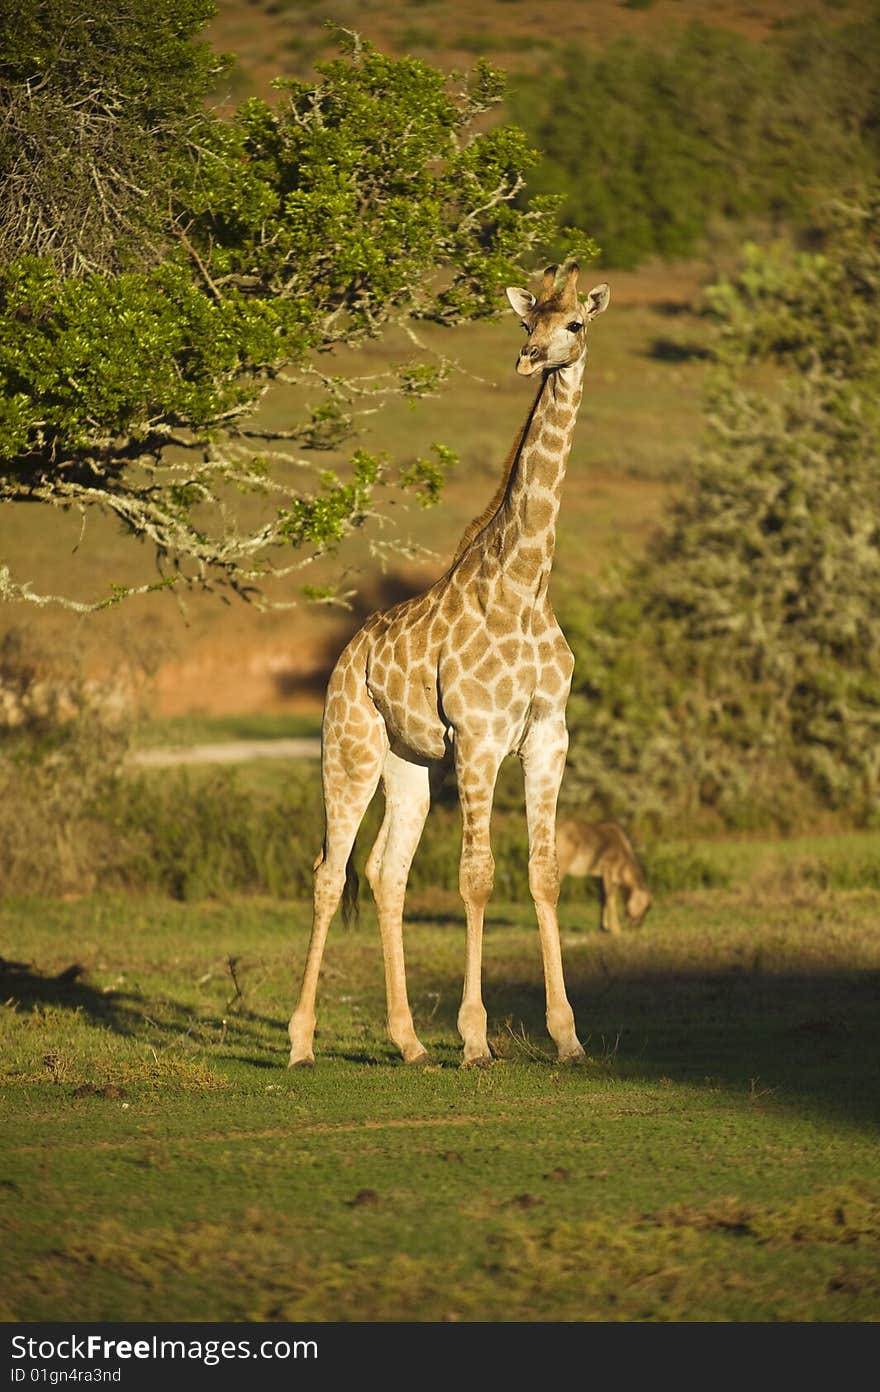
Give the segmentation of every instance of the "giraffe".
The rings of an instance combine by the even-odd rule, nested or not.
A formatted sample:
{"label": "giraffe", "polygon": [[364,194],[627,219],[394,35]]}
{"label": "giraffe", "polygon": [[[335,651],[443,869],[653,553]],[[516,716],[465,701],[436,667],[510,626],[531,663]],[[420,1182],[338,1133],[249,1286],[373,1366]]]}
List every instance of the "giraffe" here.
{"label": "giraffe", "polygon": [[428,1054],[417,1036],[407,995],[403,942],[403,909],[408,876],[433,793],[454,762],[463,819],[459,883],[466,919],[465,981],[457,1023],[463,1043],[463,1067],[491,1063],[481,985],[483,919],[495,876],[489,831],[495,782],[502,759],[515,751],[523,767],[529,849],[529,883],[538,921],[545,983],[547,1027],[562,1062],[584,1058],[565,988],[557,916],[559,885],[555,835],[556,804],[568,746],[565,712],[574,662],[547,595],[563,481],[582,390],[588,322],[608,306],[610,287],[597,284],[582,302],[577,293],[578,265],[546,268],[538,296],[511,286],[506,296],[528,335],[515,364],[518,375],[538,377],[537,397],[511,451],[497,495],[466,530],[448,571],[424,593],[371,616],[344,649],[329,679],[322,728],[322,772],[326,836],[315,866],[313,923],[300,994],[289,1025],[290,1066],[312,1066],[317,985],[329,925],[342,897],[344,913],[358,892],[352,861],[356,832],[381,779],[385,798],[384,819],[365,866],[376,903],[384,958],[388,1034],[407,1064],[427,1064]]}

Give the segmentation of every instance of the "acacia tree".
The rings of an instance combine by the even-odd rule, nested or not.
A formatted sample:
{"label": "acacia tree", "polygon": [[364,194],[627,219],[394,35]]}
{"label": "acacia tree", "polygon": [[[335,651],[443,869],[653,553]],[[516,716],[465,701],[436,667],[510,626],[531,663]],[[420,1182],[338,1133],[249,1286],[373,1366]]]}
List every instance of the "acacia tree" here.
{"label": "acacia tree", "polygon": [[[321,66],[316,82],[281,81],[277,106],[252,98],[222,120],[203,105],[221,62],[193,38],[214,8],[210,0],[121,0],[84,8],[76,0],[0,0],[4,34],[0,74],[0,502],[105,512],[155,548],[163,583],[222,585],[258,597],[269,581],[310,565],[381,508],[380,490],[400,486],[428,504],[438,498],[451,451],[396,465],[356,448],[346,473],[317,469],[311,452],[351,436],[359,403],[378,392],[426,393],[448,370],[443,360],[405,364],[378,377],[346,379],[333,370],[332,349],[376,335],[389,323],[431,320],[450,325],[495,313],[499,283],[519,275],[533,247],[548,235],[553,203],[513,206],[535,156],[515,127],[475,130],[474,120],[500,99],[500,77],[487,67],[454,81],[415,59],[389,60],[351,34],[342,36],[344,56]],[[270,431],[253,419],[260,399],[278,379],[321,388],[319,404],[284,431]],[[0,597],[45,602],[25,580],[13,577],[0,559]],[[242,490],[263,500],[259,522],[245,528],[238,521]],[[98,607],[133,591],[122,583],[88,606]]]}
{"label": "acacia tree", "polygon": [[[880,189],[874,188],[826,208],[819,250],[748,247],[740,273],[709,293],[720,323],[719,370],[709,403],[708,438],[685,491],[674,501],[661,532],[642,560],[606,582],[587,607],[570,613],[568,630],[577,656],[570,794],[658,825],[714,816],[727,825],[754,822],[793,824],[820,808],[835,808],[854,820],[876,819],[880,784],[880,308]],[[779,390],[768,394],[743,386],[743,366],[773,359],[788,370]]]}

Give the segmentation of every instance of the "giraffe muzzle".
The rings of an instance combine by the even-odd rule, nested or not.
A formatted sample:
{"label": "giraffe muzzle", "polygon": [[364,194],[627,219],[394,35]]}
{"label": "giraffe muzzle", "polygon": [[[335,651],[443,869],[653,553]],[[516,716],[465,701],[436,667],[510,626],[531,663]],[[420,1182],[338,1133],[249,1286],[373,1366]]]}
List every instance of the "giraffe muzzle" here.
{"label": "giraffe muzzle", "polygon": [[534,347],[525,347],[521,351],[516,363],[516,370],[519,375],[531,375],[541,367],[542,363],[541,349]]}

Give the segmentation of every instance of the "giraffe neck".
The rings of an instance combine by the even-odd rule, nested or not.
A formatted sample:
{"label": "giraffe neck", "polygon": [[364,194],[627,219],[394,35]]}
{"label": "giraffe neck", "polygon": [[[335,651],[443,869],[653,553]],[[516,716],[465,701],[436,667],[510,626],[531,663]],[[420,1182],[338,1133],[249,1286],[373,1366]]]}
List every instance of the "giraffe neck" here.
{"label": "giraffe neck", "polygon": [[556,527],[567,463],[582,392],[586,354],[575,363],[549,373],[544,378],[510,473],[504,499],[495,518],[497,552],[505,581],[538,596],[546,588],[554,556]]}

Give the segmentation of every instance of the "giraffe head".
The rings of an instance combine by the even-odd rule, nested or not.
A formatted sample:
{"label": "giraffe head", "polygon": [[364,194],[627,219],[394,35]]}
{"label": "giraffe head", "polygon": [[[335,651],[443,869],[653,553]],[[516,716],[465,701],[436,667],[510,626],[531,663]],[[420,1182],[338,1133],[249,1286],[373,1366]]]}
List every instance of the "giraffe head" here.
{"label": "giraffe head", "polygon": [[521,320],[528,336],[517,361],[517,372],[522,375],[531,375],[540,370],[546,372],[571,365],[586,352],[586,324],[607,307],[610,297],[610,287],[605,283],[595,286],[583,301],[578,298],[577,283],[579,268],[576,262],[566,262],[560,275],[558,266],[552,265],[545,270],[538,299],[523,288],[508,287],[506,293],[513,310]]}

